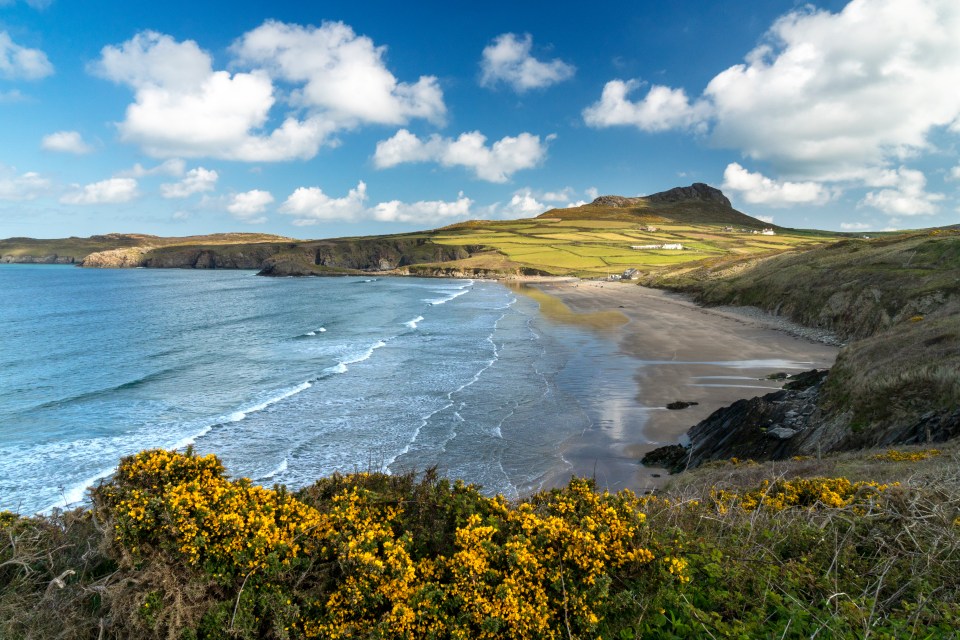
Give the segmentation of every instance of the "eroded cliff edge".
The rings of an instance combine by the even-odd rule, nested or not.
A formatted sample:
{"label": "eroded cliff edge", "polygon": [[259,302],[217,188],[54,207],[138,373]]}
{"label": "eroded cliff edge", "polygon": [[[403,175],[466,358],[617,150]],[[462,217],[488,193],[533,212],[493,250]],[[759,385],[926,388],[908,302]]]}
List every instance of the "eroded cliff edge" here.
{"label": "eroded cliff edge", "polygon": [[874,446],[943,441],[960,436],[960,233],[937,230],[885,239],[844,241],[814,250],[772,258],[731,273],[710,274],[707,270],[660,281],[659,285],[693,294],[703,304],[751,305],[781,315],[806,326],[831,331],[847,341],[830,372],[819,372],[805,384],[722,408],[688,431],[688,444],[664,447],[648,454],[643,462],[680,470],[710,461],[732,458],[769,460]]}

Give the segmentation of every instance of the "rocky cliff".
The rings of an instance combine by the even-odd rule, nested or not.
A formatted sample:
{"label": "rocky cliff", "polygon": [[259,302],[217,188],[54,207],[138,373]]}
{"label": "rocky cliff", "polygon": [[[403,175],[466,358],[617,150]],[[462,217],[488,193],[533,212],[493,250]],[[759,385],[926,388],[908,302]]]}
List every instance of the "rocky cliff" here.
{"label": "rocky cliff", "polygon": [[15,255],[7,254],[0,257],[0,263],[7,264],[73,264],[78,260],[73,256],[61,256],[57,254],[44,255],[40,256],[28,255]]}
{"label": "rocky cliff", "polygon": [[903,443],[936,442],[960,436],[960,289],[960,235],[953,231],[938,230],[875,240],[851,240],[800,253],[773,258],[727,277],[689,282],[675,288],[693,292],[702,302],[758,306],[811,327],[830,329],[849,340],[827,375],[804,391],[786,391],[742,401],[718,411],[689,430],[690,447],[656,451],[650,461],[676,467],[681,457],[685,466],[732,457],[766,459]]}

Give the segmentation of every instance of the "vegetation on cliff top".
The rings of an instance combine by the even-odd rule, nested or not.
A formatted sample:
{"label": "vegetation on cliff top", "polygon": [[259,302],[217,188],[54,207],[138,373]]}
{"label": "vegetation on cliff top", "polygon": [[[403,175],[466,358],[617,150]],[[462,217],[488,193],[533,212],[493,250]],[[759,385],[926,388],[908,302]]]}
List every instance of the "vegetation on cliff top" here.
{"label": "vegetation on cliff top", "polygon": [[[216,457],[151,450],[123,460],[115,476],[93,492],[92,508],[40,517],[0,516],[0,636],[31,638],[538,638],[951,637],[960,618],[960,489],[955,448],[927,456],[908,453],[848,461],[794,461],[788,472],[750,463],[719,465],[686,477],[684,486],[657,496],[601,492],[585,479],[514,503],[481,495],[477,488],[435,476],[334,475],[295,493],[228,478]],[[868,470],[902,481],[857,478]],[[826,475],[840,467],[853,472],[850,478]]]}

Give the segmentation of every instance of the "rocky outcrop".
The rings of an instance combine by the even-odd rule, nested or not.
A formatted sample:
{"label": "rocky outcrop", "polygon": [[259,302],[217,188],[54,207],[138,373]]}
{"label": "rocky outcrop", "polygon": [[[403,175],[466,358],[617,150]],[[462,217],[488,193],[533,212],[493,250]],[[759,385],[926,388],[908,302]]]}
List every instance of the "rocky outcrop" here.
{"label": "rocky outcrop", "polygon": [[822,370],[791,376],[791,380],[782,390],[759,397],[741,400],[716,411],[687,432],[689,445],[669,445],[650,452],[642,459],[643,464],[666,468],[675,473],[712,461],[736,458],[759,461],[778,460],[800,455],[817,455],[822,453],[882,446],[941,442],[960,436],[960,408],[930,411],[916,418],[898,421],[884,428],[851,429],[847,415],[830,415],[821,408],[821,396],[828,371]]}
{"label": "rocky outcrop", "polygon": [[477,246],[458,246],[438,245],[425,238],[398,238],[394,237],[334,240],[305,243],[283,253],[271,257],[263,263],[260,274],[268,276],[329,275],[376,272],[402,274],[412,273],[416,265],[426,265],[415,275],[438,275],[428,273],[430,265],[464,259],[484,248]]}
{"label": "rocky outcrop", "polygon": [[93,253],[85,257],[81,264],[82,267],[103,268],[133,268],[143,266],[143,261],[149,248],[143,247],[136,247],[134,248],[125,248],[109,250]]}
{"label": "rocky outcrop", "polygon": [[720,190],[703,183],[695,183],[687,187],[678,187],[665,191],[642,197],[628,197],[612,195],[599,196],[590,204],[597,206],[616,208],[628,208],[640,206],[646,202],[653,203],[672,203],[688,201],[696,201],[713,202],[727,207],[732,208],[731,202]]}
{"label": "rocky outcrop", "polygon": [[73,256],[62,256],[55,254],[42,256],[24,255],[5,255],[0,258],[0,263],[7,264],[74,264],[76,261]]}
{"label": "rocky outcrop", "polygon": [[703,183],[695,183],[687,187],[677,187],[666,191],[653,194],[645,198],[647,201],[657,203],[669,203],[693,200],[713,202],[732,208],[731,202],[720,190]]}

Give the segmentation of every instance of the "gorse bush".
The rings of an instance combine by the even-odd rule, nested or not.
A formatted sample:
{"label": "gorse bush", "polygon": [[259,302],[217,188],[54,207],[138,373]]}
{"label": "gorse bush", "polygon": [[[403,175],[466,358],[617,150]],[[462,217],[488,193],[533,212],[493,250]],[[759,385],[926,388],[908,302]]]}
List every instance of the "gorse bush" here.
{"label": "gorse bush", "polygon": [[955,484],[928,483],[925,491],[838,478],[774,478],[751,488],[715,488],[696,496],[646,496],[598,491],[591,481],[579,479],[515,503],[482,495],[477,487],[440,478],[433,472],[392,476],[378,473],[331,476],[295,493],[228,478],[217,457],[148,450],[122,461],[114,477],[92,492],[92,508],[38,519],[0,513],[0,582],[0,638],[557,638],[950,637],[960,618],[960,502]]}

